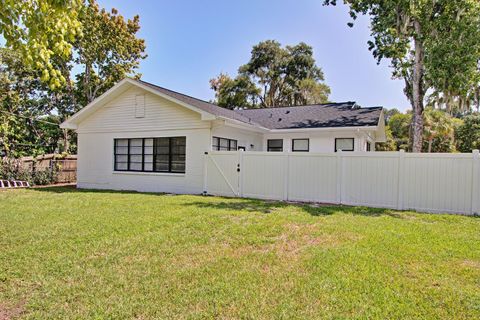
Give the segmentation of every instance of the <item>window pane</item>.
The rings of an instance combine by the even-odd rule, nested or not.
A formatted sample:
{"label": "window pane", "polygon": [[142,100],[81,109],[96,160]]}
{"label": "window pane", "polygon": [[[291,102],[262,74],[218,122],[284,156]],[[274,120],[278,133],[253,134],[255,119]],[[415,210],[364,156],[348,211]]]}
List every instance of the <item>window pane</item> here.
{"label": "window pane", "polygon": [[171,171],[174,172],[184,172],[185,170],[185,155],[172,155],[172,166]]}
{"label": "window pane", "polygon": [[228,139],[220,139],[220,147],[225,148],[227,148],[228,150],[229,143]]}
{"label": "window pane", "polygon": [[124,154],[124,155],[128,154],[128,147],[124,146],[126,147],[121,146],[117,146],[115,149],[115,153],[118,154]]}
{"label": "window pane", "polygon": [[128,139],[116,139],[115,142],[116,142],[116,146],[121,147],[127,147],[128,145]]}
{"label": "window pane", "polygon": [[292,151],[309,151],[309,139],[293,139],[292,142]]}
{"label": "window pane", "polygon": [[116,162],[122,162],[126,163],[128,160],[128,156],[126,155],[116,155],[115,160],[116,158]]}
{"label": "window pane", "polygon": [[169,155],[167,154],[169,154],[169,150],[170,150],[168,146],[164,147],[166,146],[157,146],[156,149],[155,154]]}
{"label": "window pane", "polygon": [[336,139],[336,145],[335,149],[336,151],[340,150],[345,151],[353,151],[354,149],[354,139],[352,138],[338,138],[340,139]]}
{"label": "window pane", "polygon": [[157,171],[169,171],[169,155],[157,155],[156,158],[154,170]]}
{"label": "window pane", "polygon": [[271,140],[268,140],[267,143],[267,147],[268,151],[278,152],[282,152],[283,150],[283,140],[281,139],[275,139]]}
{"label": "window pane", "polygon": [[149,154],[149,155],[153,154],[153,147],[151,146],[148,146],[144,147],[144,154],[147,154],[145,155]]}
{"label": "window pane", "polygon": [[145,144],[146,148],[148,146],[153,146],[153,139],[149,138],[150,139],[145,139]]}
{"label": "window pane", "polygon": [[141,163],[142,161],[142,155],[130,155],[130,162],[137,162]]}
{"label": "window pane", "polygon": [[142,143],[143,139],[130,139],[130,146],[133,147],[141,147],[142,145]]}
{"label": "window pane", "polygon": [[156,138],[155,141],[157,147],[168,147],[169,145],[169,138]]}
{"label": "window pane", "polygon": [[150,163],[153,162],[153,155],[145,155],[144,157],[144,161],[145,163],[150,162]]}
{"label": "window pane", "polygon": [[231,152],[232,151],[236,151],[237,149],[237,141],[235,140],[231,140],[230,145]]}
{"label": "window pane", "polygon": [[175,145],[177,146],[172,146],[172,154],[185,154],[185,148],[187,148],[183,145]]}
{"label": "window pane", "polygon": [[171,138],[172,144],[173,146],[178,145],[185,146],[186,142],[186,138],[184,137],[173,137],[175,138]]}
{"label": "window pane", "polygon": [[130,170],[135,171],[141,171],[142,169],[142,164],[141,162],[139,163],[134,162],[136,163],[134,163],[130,162]]}
{"label": "window pane", "polygon": [[153,171],[153,163],[150,162],[150,163],[145,162],[144,165],[144,170],[147,171]]}
{"label": "window pane", "polygon": [[126,162],[124,163],[116,163],[115,166],[115,170],[127,170],[127,164]]}

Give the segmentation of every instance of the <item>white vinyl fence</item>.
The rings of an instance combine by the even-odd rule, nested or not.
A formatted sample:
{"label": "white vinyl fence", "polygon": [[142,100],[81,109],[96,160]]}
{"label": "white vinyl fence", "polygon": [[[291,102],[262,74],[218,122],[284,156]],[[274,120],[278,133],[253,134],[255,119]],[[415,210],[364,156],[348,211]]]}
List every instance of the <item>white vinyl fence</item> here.
{"label": "white vinyl fence", "polygon": [[480,157],[477,149],[471,154],[425,154],[398,152],[361,152],[357,153],[343,152],[326,154],[302,153],[245,152],[212,151],[205,155],[205,170],[204,189],[206,193],[216,195],[292,201],[304,201],[389,208],[404,210],[411,209],[428,212],[444,212],[468,214],[480,214]]}

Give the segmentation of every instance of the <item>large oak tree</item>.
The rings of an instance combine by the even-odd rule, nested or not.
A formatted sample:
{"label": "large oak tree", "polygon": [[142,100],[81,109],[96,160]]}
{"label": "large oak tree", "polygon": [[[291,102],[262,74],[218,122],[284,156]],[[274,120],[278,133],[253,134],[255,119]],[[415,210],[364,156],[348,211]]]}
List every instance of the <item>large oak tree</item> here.
{"label": "large oak tree", "polygon": [[[478,63],[480,55],[480,2],[476,0],[464,0],[460,1],[444,0],[343,0],[349,6],[351,18],[356,19],[358,15],[364,14],[370,17],[372,39],[369,43],[369,48],[378,61],[387,58],[391,60],[394,77],[401,78],[405,81],[405,93],[410,101],[413,111],[412,124],[413,152],[421,152],[423,143],[422,139],[424,103],[428,89],[449,94],[466,94],[474,88],[478,88]],[[336,4],[338,0],[324,0],[324,4]]]}
{"label": "large oak tree", "polygon": [[304,43],[299,43],[298,45],[282,47],[277,41],[267,40],[256,45],[252,48],[250,61],[239,68],[237,77],[232,78],[225,74],[220,74],[217,78],[210,80],[211,88],[216,92],[216,104],[228,108],[243,107],[250,108],[292,106],[327,102],[330,89],[324,82],[324,76],[321,68],[317,66],[313,54],[313,48]]}

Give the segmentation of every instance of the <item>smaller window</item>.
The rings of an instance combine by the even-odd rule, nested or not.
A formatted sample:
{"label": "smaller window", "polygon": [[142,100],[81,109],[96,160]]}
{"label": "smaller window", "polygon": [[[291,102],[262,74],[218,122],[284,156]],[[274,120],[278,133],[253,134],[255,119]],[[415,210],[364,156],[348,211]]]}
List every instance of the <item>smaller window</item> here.
{"label": "smaller window", "polygon": [[348,151],[354,151],[354,138],[336,138],[335,141],[335,152],[339,151],[337,150]]}
{"label": "smaller window", "polygon": [[236,151],[237,149],[237,140],[224,138],[217,137],[213,137],[212,140],[212,148],[213,150],[222,151]]}
{"label": "smaller window", "polygon": [[267,151],[270,152],[283,152],[283,139],[271,139],[267,140]]}
{"label": "smaller window", "polygon": [[295,152],[309,152],[309,139],[292,139],[292,151]]}
{"label": "smaller window", "polygon": [[369,152],[371,151],[371,143],[367,141],[366,144],[366,151]]}

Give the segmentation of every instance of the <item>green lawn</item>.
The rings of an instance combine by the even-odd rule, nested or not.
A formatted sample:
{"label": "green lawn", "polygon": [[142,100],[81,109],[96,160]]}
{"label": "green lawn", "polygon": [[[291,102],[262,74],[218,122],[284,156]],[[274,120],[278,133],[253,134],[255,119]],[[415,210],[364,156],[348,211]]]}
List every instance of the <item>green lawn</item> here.
{"label": "green lawn", "polygon": [[0,191],[0,318],[51,319],[209,319],[213,318],[232,319],[296,319],[315,318],[320,319],[369,318],[480,319],[480,219],[475,217],[423,214],[354,207],[315,207],[249,200],[209,197],[90,191],[78,191],[68,188],[49,189]]}

